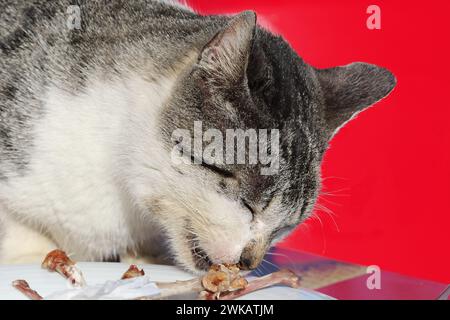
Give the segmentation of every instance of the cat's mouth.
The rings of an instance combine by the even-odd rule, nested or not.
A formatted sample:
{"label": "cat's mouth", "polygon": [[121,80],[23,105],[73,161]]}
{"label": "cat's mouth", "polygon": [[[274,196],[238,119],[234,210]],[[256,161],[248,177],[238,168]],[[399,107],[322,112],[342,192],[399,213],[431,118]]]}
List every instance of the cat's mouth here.
{"label": "cat's mouth", "polygon": [[204,271],[208,270],[212,263],[204,249],[201,248],[199,242],[195,237],[196,236],[188,236],[188,242],[190,246],[191,253],[196,269]]}
{"label": "cat's mouth", "polygon": [[201,248],[197,247],[196,248],[192,248],[191,252],[193,256],[194,261],[196,268],[200,269],[205,271],[209,269],[212,264],[212,263],[205,251]]}
{"label": "cat's mouth", "polygon": [[193,262],[197,270],[206,271],[210,269],[208,268],[212,265],[212,261],[209,258],[206,252],[201,246],[195,231],[191,226],[190,222],[187,219],[185,222],[185,227],[187,231],[186,237],[187,243],[189,247]]}

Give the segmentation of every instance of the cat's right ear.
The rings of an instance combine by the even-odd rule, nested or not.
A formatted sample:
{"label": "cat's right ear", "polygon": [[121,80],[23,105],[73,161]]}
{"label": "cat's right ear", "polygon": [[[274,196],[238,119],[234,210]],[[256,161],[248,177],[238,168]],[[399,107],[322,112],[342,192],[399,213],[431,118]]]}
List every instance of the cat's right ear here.
{"label": "cat's right ear", "polygon": [[245,76],[256,26],[256,14],[252,11],[244,11],[233,18],[225,28],[216,33],[213,37],[203,48],[199,56],[198,66],[206,72],[209,80],[221,83],[224,81],[229,82],[236,82],[240,80]]}

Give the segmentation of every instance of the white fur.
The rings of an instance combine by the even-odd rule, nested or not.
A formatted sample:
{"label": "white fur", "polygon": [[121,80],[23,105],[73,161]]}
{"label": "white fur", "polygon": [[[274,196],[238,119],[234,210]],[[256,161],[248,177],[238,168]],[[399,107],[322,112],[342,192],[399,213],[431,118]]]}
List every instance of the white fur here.
{"label": "white fur", "polygon": [[2,222],[5,227],[5,231],[3,235],[2,244],[3,248],[11,248],[13,249],[3,251],[2,260],[12,264],[31,263],[31,262],[42,261],[43,257],[50,251],[56,248],[56,244],[47,237],[39,232],[28,227],[23,224],[15,222],[12,220],[4,220]]}
{"label": "white fur", "polygon": [[[73,96],[55,88],[49,90],[45,108],[47,113],[35,128],[35,148],[28,173],[23,177],[13,179],[7,184],[0,184],[0,199],[4,204],[10,219],[23,222],[37,229],[44,229],[62,247],[77,254],[79,259],[99,259],[110,252],[122,252],[135,245],[134,229],[139,228],[142,224],[133,207],[121,189],[120,182],[116,180],[118,155],[126,132],[123,124],[131,113],[141,111],[145,108],[156,112],[170,91],[170,81],[162,79],[159,83],[149,83],[136,76],[130,76],[130,79],[123,79],[110,83],[99,80],[93,80],[86,93],[78,96]],[[20,254],[20,245],[8,246],[3,242],[2,258],[8,256],[7,250],[14,250]],[[154,126],[155,115],[147,120]],[[150,141],[154,136],[147,136]]]}

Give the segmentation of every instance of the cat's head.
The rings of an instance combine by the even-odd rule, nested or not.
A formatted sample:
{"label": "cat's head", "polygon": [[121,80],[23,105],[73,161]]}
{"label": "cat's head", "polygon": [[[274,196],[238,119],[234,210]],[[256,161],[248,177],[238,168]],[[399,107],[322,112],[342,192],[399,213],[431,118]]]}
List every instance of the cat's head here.
{"label": "cat's head", "polygon": [[[211,263],[241,263],[243,267],[256,268],[269,247],[291,231],[310,214],[320,189],[320,163],[329,141],[341,126],[359,112],[383,98],[394,88],[396,81],[393,75],[385,69],[365,63],[355,63],[345,66],[319,70],[305,64],[283,39],[256,27],[256,15],[252,12],[245,12],[231,19],[202,49],[196,62],[180,79],[160,121],[161,132],[168,152],[173,154],[182,150],[187,162],[172,159],[167,180],[167,190],[149,205],[162,222],[170,240],[170,244],[177,261],[188,269],[195,271],[204,269]],[[257,130],[267,128],[270,163],[249,163],[249,147],[226,150],[227,129]],[[217,156],[217,150],[211,153],[212,137],[223,136],[223,163],[215,163],[195,153],[194,123],[201,125],[204,141],[200,143],[205,154]],[[232,158],[242,151],[246,157],[245,164],[226,164],[226,158],[231,153]],[[189,145],[193,152],[186,156]],[[270,135],[277,128],[279,135]],[[257,143],[264,137],[257,135]],[[185,163],[192,160],[203,163]]]}

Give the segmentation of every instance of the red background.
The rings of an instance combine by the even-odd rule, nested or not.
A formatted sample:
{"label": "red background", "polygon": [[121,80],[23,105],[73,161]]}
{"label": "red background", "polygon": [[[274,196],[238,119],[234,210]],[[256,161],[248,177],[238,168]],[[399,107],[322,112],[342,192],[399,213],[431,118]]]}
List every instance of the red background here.
{"label": "red background", "polygon": [[[450,1],[428,1],[424,3],[401,1],[339,1],[235,0],[229,1],[189,0],[189,4],[200,13],[233,13],[248,9],[258,12],[259,23],[282,35],[307,62],[317,67],[328,67],[359,61],[374,63],[389,68],[398,78],[398,86],[389,97],[364,113],[341,130],[332,142],[323,163],[324,193],[319,203],[334,213],[317,210],[317,216],[298,228],[281,246],[300,249],[347,261],[368,265],[377,264],[383,269],[435,280],[450,283],[450,213],[450,112],[448,98],[450,87],[450,40],[449,23]],[[381,30],[370,30],[366,27],[367,7],[376,3],[381,9]]]}

